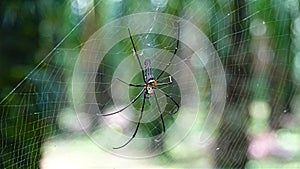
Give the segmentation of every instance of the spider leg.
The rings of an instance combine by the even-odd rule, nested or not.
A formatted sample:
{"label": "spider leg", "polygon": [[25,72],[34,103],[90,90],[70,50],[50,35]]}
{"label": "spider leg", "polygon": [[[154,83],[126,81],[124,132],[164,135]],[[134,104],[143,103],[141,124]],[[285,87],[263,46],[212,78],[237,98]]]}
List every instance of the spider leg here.
{"label": "spider leg", "polygon": [[157,142],[159,142],[160,141],[162,137],[165,132],[165,126],[164,119],[163,118],[161,109],[158,101],[157,96],[155,92],[156,91],[153,91],[155,99],[158,109],[162,123],[163,131],[164,132],[160,134],[162,135],[158,136],[160,137],[154,140]]}
{"label": "spider leg", "polygon": [[179,46],[179,41],[180,31],[179,22],[178,25],[178,32],[177,37],[178,35],[176,45],[173,55],[170,59],[168,63],[165,67],[157,77],[156,81],[157,80],[158,80],[165,71],[170,65],[176,54]]}
{"label": "spider leg", "polygon": [[96,115],[107,116],[119,113],[126,109],[127,108],[131,105],[136,102],[136,101],[141,95],[145,90],[145,88],[143,88],[140,92],[128,105],[121,109],[112,113],[104,114],[99,114],[99,113]]}
{"label": "spider leg", "polygon": [[129,28],[128,27],[128,32],[130,36],[130,38],[134,51],[134,53],[138,61],[139,65],[139,66],[142,72],[144,82],[146,83],[144,70],[141,63],[140,59],[137,53],[137,52],[133,39]]}
{"label": "spider leg", "polygon": [[173,96],[171,96],[160,89],[158,88],[154,88],[156,89],[161,93],[165,95],[167,97],[175,104],[177,108],[175,112],[169,114],[176,114],[178,111],[180,106],[179,105],[172,97]]}
{"label": "spider leg", "polygon": [[128,83],[124,81],[119,78],[116,78],[116,79],[125,84],[129,86],[138,87],[143,87],[146,85],[142,84],[134,84]]}
{"label": "spider leg", "polygon": [[159,83],[158,82],[156,86],[163,86],[172,84],[172,80],[170,75],[169,78],[169,82]]}
{"label": "spider leg", "polygon": [[132,136],[126,143],[121,146],[117,147],[112,148],[114,149],[119,149],[125,146],[132,141],[132,140],[136,135],[139,128],[142,117],[143,114],[145,101],[146,97],[146,93],[144,93],[144,96],[142,104],[142,108],[139,118],[138,123],[134,132]]}

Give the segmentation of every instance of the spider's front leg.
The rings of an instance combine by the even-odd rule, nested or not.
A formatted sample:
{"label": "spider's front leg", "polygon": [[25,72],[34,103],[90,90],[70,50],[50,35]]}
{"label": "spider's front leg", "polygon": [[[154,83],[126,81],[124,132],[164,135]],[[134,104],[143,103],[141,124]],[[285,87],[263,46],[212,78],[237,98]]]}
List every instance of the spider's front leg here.
{"label": "spider's front leg", "polygon": [[143,87],[143,88],[136,97],[132,100],[131,101],[129,104],[117,111],[110,113],[106,114],[102,114],[98,113],[97,115],[102,116],[106,116],[113,115],[119,113],[123,111],[137,101],[137,100],[142,94],[143,93],[144,93],[146,89],[145,90],[145,85],[143,84],[134,84],[128,83],[118,78],[116,78],[116,79],[125,84],[129,86],[136,87]]}
{"label": "spider's front leg", "polygon": [[114,78],[125,84],[129,86],[136,87],[145,87],[145,84],[134,84],[128,83],[124,81],[119,78]]}
{"label": "spider's front leg", "polygon": [[123,111],[137,101],[138,98],[144,93],[145,93],[145,90],[147,89],[143,88],[140,92],[129,104],[117,111],[111,113],[103,114],[98,113],[97,115],[102,116],[108,116],[113,115],[119,113]]}
{"label": "spider's front leg", "polygon": [[165,128],[165,123],[163,118],[161,109],[158,101],[157,96],[154,90],[153,92],[155,99],[156,103],[160,116],[162,124],[162,127],[163,131],[158,138],[155,139],[156,142],[160,142],[160,141],[162,138],[164,134],[166,129]]}
{"label": "spider's front leg", "polygon": [[154,88],[158,90],[156,91],[158,91],[163,94],[171,100],[176,106],[176,110],[173,112],[169,112],[169,114],[173,114],[172,115],[177,113],[179,109],[180,106],[179,105],[173,98],[173,97],[166,93],[160,89],[158,88]]}
{"label": "spider's front leg", "polygon": [[138,123],[133,134],[129,140],[121,146],[117,147],[113,147],[113,149],[118,149],[122,148],[131,142],[135,137],[139,128],[141,122],[142,116],[143,118],[143,114],[145,103],[146,97],[146,93],[144,92],[143,102],[142,103],[142,107],[139,118]]}

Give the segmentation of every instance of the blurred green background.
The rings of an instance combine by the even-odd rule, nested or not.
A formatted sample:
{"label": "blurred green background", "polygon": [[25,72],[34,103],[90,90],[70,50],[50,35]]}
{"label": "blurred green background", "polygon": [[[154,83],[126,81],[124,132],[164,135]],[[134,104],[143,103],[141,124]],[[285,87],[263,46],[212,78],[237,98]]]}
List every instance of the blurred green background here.
{"label": "blurred green background", "polygon": [[[123,168],[127,166],[131,168],[224,168],[300,168],[300,97],[299,93],[300,71],[300,5],[298,0],[194,0],[189,1],[169,0],[143,0],[139,1],[109,0],[47,0],[0,0],[0,67],[1,133],[0,143],[1,147],[0,168]],[[197,142],[197,129],[192,130],[186,142],[172,150],[154,158],[139,160],[123,159],[101,150],[89,140],[82,128],[86,127],[93,131],[96,124],[84,126],[78,124],[77,116],[74,112],[71,94],[71,81],[73,69],[80,49],[93,33],[106,24],[120,17],[136,13],[149,11],[167,13],[187,19],[201,29],[211,42],[218,53],[226,73],[227,87],[226,106],[214,140],[210,146],[198,147],[186,143]],[[129,41],[119,43],[111,52],[129,55],[132,51]],[[110,75],[115,71],[112,67],[120,63],[118,59],[110,60],[103,60],[103,71]],[[174,42],[169,45],[168,41],[154,37],[157,43],[156,47],[167,46],[171,52],[174,48]],[[209,85],[209,79],[198,78],[204,89],[201,97],[209,97],[205,87]],[[105,90],[107,86],[103,83],[99,90]],[[104,98],[98,102],[108,101]],[[146,134],[148,130],[140,130]],[[109,99],[109,93],[105,93]]]}

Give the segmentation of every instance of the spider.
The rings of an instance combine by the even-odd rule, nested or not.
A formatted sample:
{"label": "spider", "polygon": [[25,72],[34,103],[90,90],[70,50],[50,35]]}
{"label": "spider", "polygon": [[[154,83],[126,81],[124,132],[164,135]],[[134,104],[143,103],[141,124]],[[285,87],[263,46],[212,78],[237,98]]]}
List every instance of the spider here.
{"label": "spider", "polygon": [[159,75],[155,78],[152,72],[151,63],[150,59],[148,58],[145,59],[144,64],[145,68],[143,69],[139,56],[138,55],[129,27],[128,30],[135,57],[136,56],[140,68],[142,73],[144,84],[134,84],[128,83],[123,80],[119,79],[121,78],[115,78],[119,81],[129,86],[130,87],[142,88],[141,90],[129,104],[117,111],[111,113],[105,114],[99,114],[102,116],[108,116],[116,114],[121,112],[136,102],[140,97],[143,94],[142,106],[138,121],[138,123],[133,134],[129,140],[122,145],[118,147],[113,147],[113,149],[119,149],[124,147],[132,141],[135,137],[138,131],[143,115],[144,108],[146,99],[153,96],[155,99],[156,103],[159,113],[162,124],[162,127],[163,131],[161,134],[162,136],[165,132],[165,125],[160,106],[157,98],[156,91],[160,92],[161,93],[171,100],[176,106],[176,110],[172,113],[169,114],[174,114],[178,111],[180,106],[179,105],[170,95],[166,93],[158,87],[161,86],[166,86],[172,84],[172,78],[173,77],[169,76],[169,81],[167,82],[159,83],[157,82],[160,78],[162,75],[170,65],[178,49],[179,43],[179,33],[180,31],[178,26],[178,36],[176,44],[176,47],[172,56],[169,61]]}

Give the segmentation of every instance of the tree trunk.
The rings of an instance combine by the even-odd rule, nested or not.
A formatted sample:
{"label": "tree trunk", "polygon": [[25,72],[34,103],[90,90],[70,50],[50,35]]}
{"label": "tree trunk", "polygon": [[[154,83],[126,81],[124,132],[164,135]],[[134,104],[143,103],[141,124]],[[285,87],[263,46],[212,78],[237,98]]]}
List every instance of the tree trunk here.
{"label": "tree trunk", "polygon": [[251,76],[251,68],[250,59],[247,51],[249,46],[248,20],[242,20],[247,16],[245,2],[244,0],[234,0],[231,5],[233,13],[231,15],[231,28],[230,32],[231,38],[231,52],[226,58],[225,67],[227,76],[227,92],[228,96],[223,118],[220,127],[220,134],[217,140],[215,157],[216,163],[216,168],[244,168],[247,161],[247,153],[248,143],[246,133],[248,119],[248,105],[251,98],[251,95],[249,91],[248,86]]}

